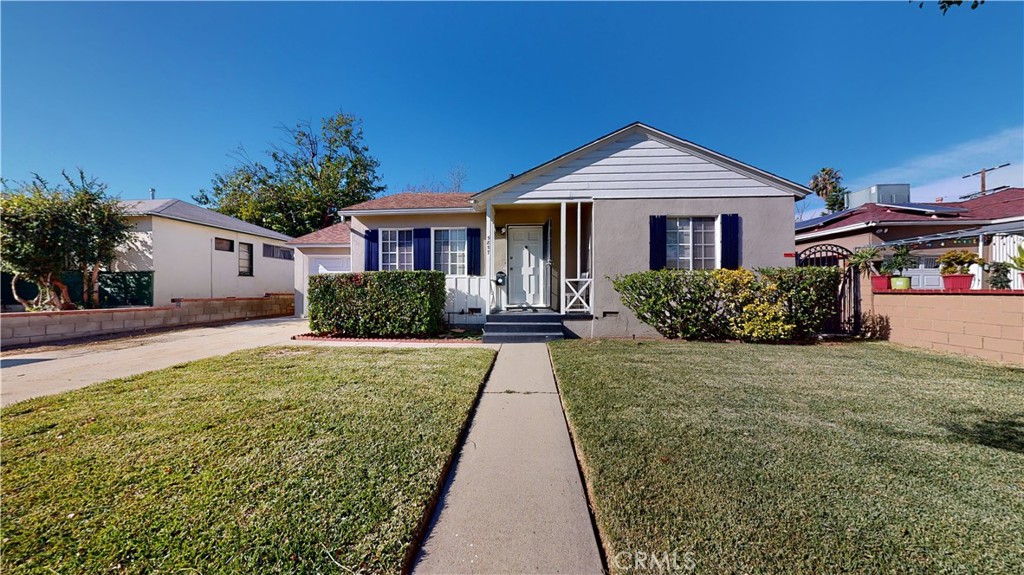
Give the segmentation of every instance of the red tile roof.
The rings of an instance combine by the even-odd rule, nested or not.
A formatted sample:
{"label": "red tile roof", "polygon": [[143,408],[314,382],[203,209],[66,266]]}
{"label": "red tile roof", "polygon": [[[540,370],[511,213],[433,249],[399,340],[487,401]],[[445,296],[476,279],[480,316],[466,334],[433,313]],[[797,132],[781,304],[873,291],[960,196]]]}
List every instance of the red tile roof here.
{"label": "red tile roof", "polygon": [[850,210],[846,215],[838,214],[821,225],[802,228],[797,230],[797,235],[813,232],[832,230],[869,222],[876,222],[882,226],[890,222],[905,222],[916,221],[932,223],[939,225],[956,225],[961,222],[976,222],[980,220],[991,220],[1024,215],[1024,188],[1009,188],[965,201],[931,204],[940,207],[962,208],[967,211],[932,215],[914,211],[903,211],[898,208],[869,203]]}
{"label": "red tile roof", "polygon": [[474,194],[470,193],[458,193],[454,192],[444,193],[406,192],[385,196],[344,208],[340,212],[369,210],[424,209],[467,208],[472,207],[469,200]]}
{"label": "red tile roof", "polygon": [[350,226],[346,223],[339,223],[328,227],[294,239],[287,243],[290,245],[332,244],[350,244]]}

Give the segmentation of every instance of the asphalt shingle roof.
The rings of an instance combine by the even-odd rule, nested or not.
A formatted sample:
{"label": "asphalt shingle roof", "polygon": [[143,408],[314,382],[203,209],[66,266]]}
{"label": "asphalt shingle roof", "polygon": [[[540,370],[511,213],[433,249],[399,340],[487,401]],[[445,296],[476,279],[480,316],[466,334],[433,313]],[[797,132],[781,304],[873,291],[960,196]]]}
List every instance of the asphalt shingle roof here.
{"label": "asphalt shingle roof", "polygon": [[471,208],[470,198],[475,194],[451,192],[441,193],[419,192],[404,192],[381,197],[344,208],[340,212],[369,210],[424,209],[465,208]]}
{"label": "asphalt shingle roof", "polygon": [[155,199],[151,200],[124,200],[120,203],[126,207],[130,215],[150,215],[164,217],[212,227],[274,239],[285,241],[291,240],[291,237],[257,225],[176,199]]}
{"label": "asphalt shingle roof", "polygon": [[350,244],[350,228],[348,224],[344,223],[339,223],[314,232],[301,236],[290,241],[289,245],[335,244],[339,244],[343,245]]}

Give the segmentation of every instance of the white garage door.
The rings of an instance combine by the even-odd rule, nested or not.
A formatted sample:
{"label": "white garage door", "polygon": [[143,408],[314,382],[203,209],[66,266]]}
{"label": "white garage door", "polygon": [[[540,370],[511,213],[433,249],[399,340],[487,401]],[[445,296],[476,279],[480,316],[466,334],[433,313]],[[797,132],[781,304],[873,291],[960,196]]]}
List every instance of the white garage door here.
{"label": "white garage door", "polygon": [[351,259],[349,255],[342,255],[340,256],[318,256],[310,257],[309,264],[309,274],[312,275],[328,273],[346,273],[351,271]]}

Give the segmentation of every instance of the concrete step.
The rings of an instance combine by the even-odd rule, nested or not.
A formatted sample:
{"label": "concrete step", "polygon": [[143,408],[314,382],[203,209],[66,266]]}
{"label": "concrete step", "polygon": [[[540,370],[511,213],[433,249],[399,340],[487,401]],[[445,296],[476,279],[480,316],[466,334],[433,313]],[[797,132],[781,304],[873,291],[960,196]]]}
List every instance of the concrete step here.
{"label": "concrete step", "polygon": [[563,333],[545,333],[529,332],[507,333],[488,333],[485,331],[483,338],[483,343],[497,343],[501,344],[508,343],[541,343],[551,341],[564,339]]}
{"label": "concrete step", "polygon": [[511,323],[523,322],[528,323],[534,323],[561,322],[561,317],[558,313],[550,311],[535,312],[527,311],[508,312],[496,314],[488,314],[486,317],[486,322]]}
{"label": "concrete step", "polygon": [[483,332],[489,334],[510,333],[546,333],[559,334],[563,333],[563,328],[562,324],[559,320],[558,322],[489,322],[484,325]]}

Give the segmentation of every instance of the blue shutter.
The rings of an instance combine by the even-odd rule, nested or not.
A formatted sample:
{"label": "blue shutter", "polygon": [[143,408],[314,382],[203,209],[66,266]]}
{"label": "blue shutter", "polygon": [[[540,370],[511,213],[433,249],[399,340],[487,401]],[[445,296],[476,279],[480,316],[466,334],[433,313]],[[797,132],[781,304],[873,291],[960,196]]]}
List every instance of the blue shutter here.
{"label": "blue shutter", "polygon": [[650,269],[655,270],[664,269],[666,266],[667,216],[660,216],[652,215],[650,218],[650,252],[649,265]]}
{"label": "blue shutter", "polygon": [[375,229],[365,231],[365,246],[364,263],[365,261],[364,271],[379,271],[379,231]]}
{"label": "blue shutter", "polygon": [[741,249],[740,234],[740,218],[738,214],[722,214],[720,223],[721,231],[721,267],[725,269],[738,269],[740,265],[740,253]]}
{"label": "blue shutter", "polygon": [[432,250],[431,241],[431,232],[430,228],[417,228],[413,230],[413,270],[431,270],[431,265]]}
{"label": "blue shutter", "polygon": [[479,276],[481,273],[481,228],[467,228],[467,273],[471,276]]}

